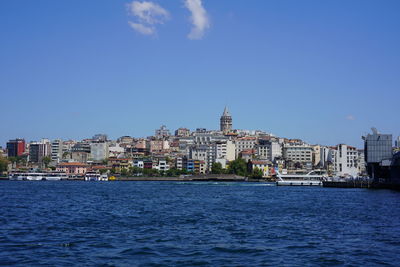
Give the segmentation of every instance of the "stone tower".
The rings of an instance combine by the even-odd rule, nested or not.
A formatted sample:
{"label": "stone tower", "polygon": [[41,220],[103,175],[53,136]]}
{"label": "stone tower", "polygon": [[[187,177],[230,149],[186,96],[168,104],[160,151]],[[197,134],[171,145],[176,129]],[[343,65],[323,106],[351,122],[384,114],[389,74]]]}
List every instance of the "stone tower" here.
{"label": "stone tower", "polygon": [[225,133],[232,131],[232,118],[226,106],[224,110],[224,111],[220,119],[220,130]]}

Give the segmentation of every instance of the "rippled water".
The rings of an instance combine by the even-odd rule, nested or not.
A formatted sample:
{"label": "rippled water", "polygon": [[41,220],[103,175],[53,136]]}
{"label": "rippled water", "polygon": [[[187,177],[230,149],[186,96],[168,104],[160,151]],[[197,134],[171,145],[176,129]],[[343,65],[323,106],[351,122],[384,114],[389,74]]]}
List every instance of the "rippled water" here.
{"label": "rippled water", "polygon": [[18,182],[2,181],[0,185],[0,263],[4,265],[92,266],[97,265],[109,266],[156,265],[174,266],[201,265],[219,266],[280,265],[354,265],[398,265],[400,258],[400,192],[384,190],[339,189],[312,187],[278,187],[254,183],[188,183],[166,182]]}

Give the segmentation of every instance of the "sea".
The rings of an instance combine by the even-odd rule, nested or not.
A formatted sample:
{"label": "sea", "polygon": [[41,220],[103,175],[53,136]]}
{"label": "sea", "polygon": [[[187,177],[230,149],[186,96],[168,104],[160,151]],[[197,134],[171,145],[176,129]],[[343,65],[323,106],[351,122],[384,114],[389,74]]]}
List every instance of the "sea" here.
{"label": "sea", "polygon": [[266,183],[177,182],[92,182],[70,181],[0,181],[0,265],[9,266],[382,266],[400,266],[400,192],[387,190],[322,188],[318,187],[279,187]]}

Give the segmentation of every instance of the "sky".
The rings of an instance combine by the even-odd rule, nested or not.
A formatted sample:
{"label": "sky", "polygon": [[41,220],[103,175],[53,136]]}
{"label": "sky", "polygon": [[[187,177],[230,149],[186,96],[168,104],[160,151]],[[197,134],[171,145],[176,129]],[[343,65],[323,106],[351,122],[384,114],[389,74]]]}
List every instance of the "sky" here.
{"label": "sky", "polygon": [[142,137],[154,134],[154,130],[164,124],[172,131],[180,127],[218,129],[220,117],[225,106],[230,109],[234,129],[260,129],[286,138],[300,138],[312,144],[334,145],[340,143],[362,147],[361,137],[375,127],[382,132],[400,136],[400,119],[398,112],[400,97],[400,1],[396,0],[251,0],[165,0],[143,1],[101,0],[31,0],[1,0],[0,5],[0,145],[4,147],[7,140],[21,137],[29,141],[44,138],[80,139],[92,137],[95,133],[105,133],[113,139],[126,135]]}

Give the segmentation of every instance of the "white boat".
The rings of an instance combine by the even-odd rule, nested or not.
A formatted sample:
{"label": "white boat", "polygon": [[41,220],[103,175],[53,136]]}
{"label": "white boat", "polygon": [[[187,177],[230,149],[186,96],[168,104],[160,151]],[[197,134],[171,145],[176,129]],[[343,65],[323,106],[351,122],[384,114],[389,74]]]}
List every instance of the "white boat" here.
{"label": "white boat", "polygon": [[326,178],[326,174],[316,171],[312,171],[306,174],[280,174],[280,172],[277,172],[277,178],[278,178],[276,182],[277,186],[322,186],[322,181]]}
{"label": "white boat", "polygon": [[36,181],[43,180],[56,181],[66,179],[68,178],[67,174],[63,172],[15,172],[9,174],[9,180],[18,180],[23,181],[21,180]]}
{"label": "white boat", "polygon": [[108,176],[106,174],[102,174],[95,172],[87,172],[85,175],[85,181],[108,181]]}

